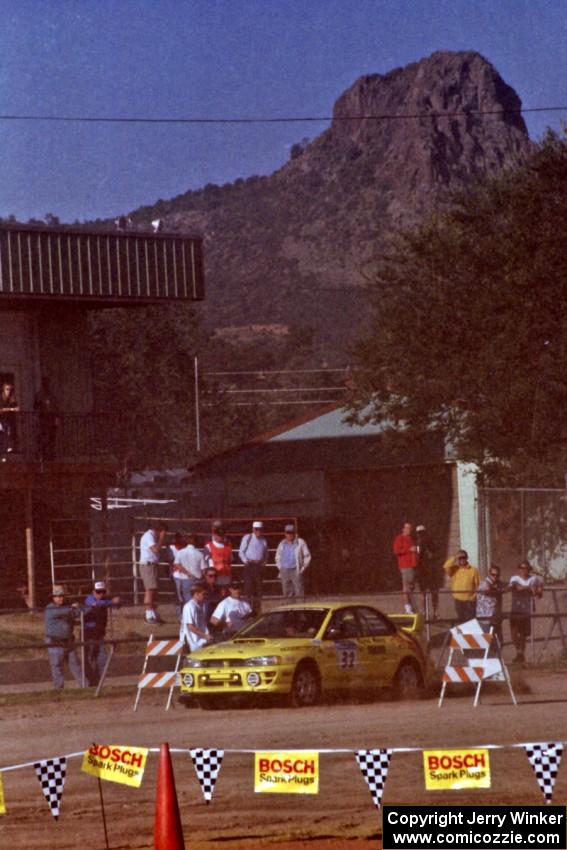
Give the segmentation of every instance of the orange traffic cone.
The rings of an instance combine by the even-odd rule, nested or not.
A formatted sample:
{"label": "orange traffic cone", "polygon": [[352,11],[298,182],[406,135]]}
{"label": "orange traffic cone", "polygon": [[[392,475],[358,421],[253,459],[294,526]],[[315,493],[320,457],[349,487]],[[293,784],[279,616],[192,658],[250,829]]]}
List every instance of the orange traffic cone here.
{"label": "orange traffic cone", "polygon": [[175,783],[168,743],[162,743],[160,750],[157,781],[156,804],[154,826],[154,850],[185,850],[182,828],[176,792]]}

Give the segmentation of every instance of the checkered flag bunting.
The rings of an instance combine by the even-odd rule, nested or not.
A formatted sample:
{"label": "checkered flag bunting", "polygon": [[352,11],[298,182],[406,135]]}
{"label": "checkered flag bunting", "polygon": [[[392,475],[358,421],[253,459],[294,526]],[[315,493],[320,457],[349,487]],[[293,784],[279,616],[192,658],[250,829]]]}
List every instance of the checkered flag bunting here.
{"label": "checkered flag bunting", "polygon": [[59,804],[62,796],[66,774],[66,767],[67,761],[65,757],[60,758],[56,758],[34,763],[34,767],[42,789],[50,807],[52,814],[56,820],[59,815]]}
{"label": "checkered flag bunting", "polygon": [[536,743],[523,745],[536,777],[539,785],[544,795],[547,804],[551,803],[555,781],[561,761],[563,750],[563,743]]}
{"label": "checkered flag bunting", "polygon": [[390,760],[392,753],[392,749],[379,749],[377,750],[356,750],[355,757],[357,762],[361,770],[363,776],[369,788],[374,803],[379,810],[380,808]]}
{"label": "checkered flag bunting", "polygon": [[221,767],[224,754],[223,750],[211,749],[213,750],[191,749],[190,753],[204,797],[207,804],[211,801],[216,781]]}

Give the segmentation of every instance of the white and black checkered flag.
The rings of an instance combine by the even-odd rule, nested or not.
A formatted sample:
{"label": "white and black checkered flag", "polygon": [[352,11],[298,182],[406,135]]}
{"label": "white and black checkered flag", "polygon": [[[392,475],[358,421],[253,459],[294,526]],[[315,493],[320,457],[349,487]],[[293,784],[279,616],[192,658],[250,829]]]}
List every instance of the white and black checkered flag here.
{"label": "white and black checkered flag", "polygon": [[66,757],[56,758],[34,763],[34,767],[42,789],[50,807],[52,814],[56,820],[59,814],[59,804],[62,796],[66,774]]}
{"label": "white and black checkered flag", "polygon": [[195,767],[196,773],[203,792],[204,798],[207,803],[211,801],[215,785],[222,763],[224,751],[215,749],[208,750],[198,749],[190,749],[191,758]]}
{"label": "white and black checkered flag", "polygon": [[563,753],[563,743],[535,743],[523,745],[530,763],[534,771],[539,785],[545,797],[546,803],[550,804],[552,800],[553,789]]}
{"label": "white and black checkered flag", "polygon": [[392,753],[392,749],[378,749],[376,750],[359,750],[355,752],[355,757],[372,796],[373,801],[378,809],[380,808],[390,760]]}

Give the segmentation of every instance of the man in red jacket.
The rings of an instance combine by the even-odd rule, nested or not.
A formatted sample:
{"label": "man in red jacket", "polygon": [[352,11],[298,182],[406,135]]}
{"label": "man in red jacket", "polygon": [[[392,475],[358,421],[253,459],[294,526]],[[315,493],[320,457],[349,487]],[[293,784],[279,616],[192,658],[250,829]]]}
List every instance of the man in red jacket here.
{"label": "man in red jacket", "polygon": [[393,545],[393,551],[396,556],[402,580],[402,590],[405,603],[404,607],[405,613],[414,613],[412,598],[412,593],[415,587],[416,573],[418,562],[418,555],[416,543],[413,536],[413,527],[411,523],[407,522],[403,525],[401,533],[394,538]]}

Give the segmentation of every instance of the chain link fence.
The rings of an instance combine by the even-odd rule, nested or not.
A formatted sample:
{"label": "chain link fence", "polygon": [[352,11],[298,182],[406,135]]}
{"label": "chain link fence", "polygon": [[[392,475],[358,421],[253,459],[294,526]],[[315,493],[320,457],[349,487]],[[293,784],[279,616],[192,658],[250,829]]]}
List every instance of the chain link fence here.
{"label": "chain link fence", "polygon": [[486,570],[491,563],[498,564],[505,576],[513,575],[520,560],[526,559],[546,583],[565,582],[567,578],[567,489],[517,488],[513,489],[499,488],[479,488],[479,541],[481,566]]}

